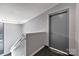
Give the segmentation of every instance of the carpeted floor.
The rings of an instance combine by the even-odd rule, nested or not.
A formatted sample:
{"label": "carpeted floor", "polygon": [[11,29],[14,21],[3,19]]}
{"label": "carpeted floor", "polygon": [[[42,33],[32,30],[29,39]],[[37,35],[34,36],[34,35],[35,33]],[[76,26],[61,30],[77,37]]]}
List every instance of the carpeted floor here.
{"label": "carpeted floor", "polygon": [[[51,50],[51,49],[46,46],[45,47],[35,54],[34,56],[74,56],[69,54],[70,55],[67,55],[63,54],[56,51]],[[7,54],[3,56],[11,56],[11,53]]]}
{"label": "carpeted floor", "polygon": [[11,56],[11,53],[7,53],[9,54],[3,55],[6,56]]}
{"label": "carpeted floor", "polygon": [[34,56],[70,56],[72,55],[67,55],[60,53],[59,53],[55,51],[51,51],[46,45],[45,47],[35,54]]}

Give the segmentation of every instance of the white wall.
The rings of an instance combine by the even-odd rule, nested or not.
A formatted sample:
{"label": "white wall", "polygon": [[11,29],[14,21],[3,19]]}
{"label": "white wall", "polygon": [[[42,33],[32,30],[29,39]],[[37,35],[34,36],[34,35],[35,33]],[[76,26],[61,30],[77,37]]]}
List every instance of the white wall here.
{"label": "white wall", "polygon": [[77,55],[79,55],[79,3],[77,3],[76,6],[76,20],[75,25],[76,23],[75,27],[76,26],[75,28],[76,30],[75,34],[76,38],[75,36],[76,41],[75,44],[77,45],[75,45],[77,49]]}
{"label": "white wall", "polygon": [[[47,22],[46,19],[44,19],[45,17],[44,16],[38,16],[37,18],[32,19],[32,20],[26,23],[23,25],[23,33],[36,33],[37,32],[38,33],[38,32],[46,32],[47,29],[46,29],[46,23]],[[33,45],[32,49],[30,49],[33,53],[36,49],[38,49],[41,47],[45,44],[41,43],[41,41],[45,42],[44,41],[46,38],[42,38],[41,41],[39,41],[40,39],[39,39],[40,37],[36,40],[35,38],[34,41],[36,42],[35,45],[38,45],[34,47]],[[31,46],[31,44],[28,45]],[[29,55],[31,55],[30,52]],[[30,43],[31,41],[29,42]],[[42,19],[43,19],[43,20]],[[42,37],[42,36],[41,36]],[[46,36],[47,37],[47,36]],[[33,43],[34,44],[34,43]],[[33,49],[34,48],[34,49]],[[33,49],[33,50],[32,49]],[[34,50],[34,51],[33,51]]]}
{"label": "white wall", "polygon": [[4,53],[10,52],[10,49],[13,44],[14,44],[17,39],[19,39],[22,32],[21,28],[22,30],[21,25],[14,24],[10,24],[6,23],[4,25]]}
{"label": "white wall", "polygon": [[[71,54],[75,55],[76,53],[75,40],[75,22],[74,24],[75,20],[75,14],[76,8],[75,4],[71,3],[70,4],[66,3],[67,4],[62,3],[64,4],[60,4],[52,8],[40,15],[32,19],[23,25],[23,33],[27,33],[38,32],[43,32],[50,33],[48,32],[49,30],[49,19],[48,14],[53,13],[57,11],[63,10],[69,8],[69,49]],[[45,45],[49,45],[48,42],[49,42],[48,37],[48,33],[47,35],[47,39],[44,39],[44,43]]]}
{"label": "white wall", "polygon": [[23,25],[23,33],[28,33],[41,32],[41,31],[44,32],[45,30],[45,33],[47,29],[46,28],[46,22],[47,22],[44,16],[42,15],[43,16],[39,16],[29,21]]}

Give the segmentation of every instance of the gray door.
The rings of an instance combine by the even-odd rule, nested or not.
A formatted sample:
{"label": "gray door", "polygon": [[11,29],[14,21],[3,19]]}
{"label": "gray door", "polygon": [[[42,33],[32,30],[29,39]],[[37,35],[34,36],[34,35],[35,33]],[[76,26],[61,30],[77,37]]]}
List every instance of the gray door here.
{"label": "gray door", "polygon": [[66,11],[62,12],[50,15],[50,27],[49,25],[50,29],[49,27],[50,32],[48,33],[50,33],[49,36],[49,46],[63,51],[68,52],[69,46],[69,20],[68,13],[69,12]]}

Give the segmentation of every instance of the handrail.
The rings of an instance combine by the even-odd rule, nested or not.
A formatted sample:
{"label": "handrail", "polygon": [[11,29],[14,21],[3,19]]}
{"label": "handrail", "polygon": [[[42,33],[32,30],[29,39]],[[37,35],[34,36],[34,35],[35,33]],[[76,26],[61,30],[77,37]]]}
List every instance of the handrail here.
{"label": "handrail", "polygon": [[23,36],[21,39],[17,40],[13,46],[12,46],[10,51],[12,52],[12,51],[18,47],[23,40],[25,40],[25,38]]}

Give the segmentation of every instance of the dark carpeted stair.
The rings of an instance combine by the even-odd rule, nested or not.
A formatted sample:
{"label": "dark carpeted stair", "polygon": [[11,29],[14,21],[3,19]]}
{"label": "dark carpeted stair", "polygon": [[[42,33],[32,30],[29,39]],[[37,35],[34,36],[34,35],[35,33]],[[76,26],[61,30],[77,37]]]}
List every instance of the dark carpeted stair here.
{"label": "dark carpeted stair", "polygon": [[58,52],[50,49],[49,47],[45,46],[45,47],[35,54],[34,56],[70,56],[72,55],[68,55],[61,53]]}

